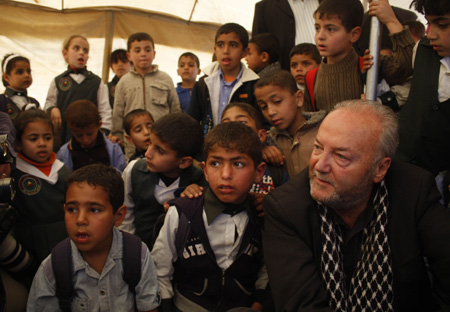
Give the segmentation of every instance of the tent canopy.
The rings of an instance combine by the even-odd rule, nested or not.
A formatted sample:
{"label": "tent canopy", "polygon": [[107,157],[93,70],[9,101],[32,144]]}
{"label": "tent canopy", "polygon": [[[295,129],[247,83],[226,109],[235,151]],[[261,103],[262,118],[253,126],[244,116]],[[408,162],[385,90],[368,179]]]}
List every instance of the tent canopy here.
{"label": "tent canopy", "polygon": [[[65,70],[66,65],[61,53],[63,41],[72,34],[81,34],[88,38],[90,46],[88,69],[101,76],[105,82],[112,78],[108,60],[110,52],[118,48],[126,48],[126,40],[130,34],[141,31],[149,33],[155,41],[156,56],[154,63],[159,65],[160,69],[172,76],[174,83],[178,81],[176,70],[179,55],[187,50],[198,54],[202,68],[210,63],[213,51],[215,33],[219,25],[229,22],[237,22],[250,31],[253,19],[254,7],[257,0],[131,0],[125,1],[115,0],[0,0],[0,26],[2,30],[0,34],[0,58],[9,53],[17,53],[30,59],[34,82],[29,89],[29,95],[36,98],[43,107],[50,81]],[[408,8],[411,0],[390,0],[392,5]]]}

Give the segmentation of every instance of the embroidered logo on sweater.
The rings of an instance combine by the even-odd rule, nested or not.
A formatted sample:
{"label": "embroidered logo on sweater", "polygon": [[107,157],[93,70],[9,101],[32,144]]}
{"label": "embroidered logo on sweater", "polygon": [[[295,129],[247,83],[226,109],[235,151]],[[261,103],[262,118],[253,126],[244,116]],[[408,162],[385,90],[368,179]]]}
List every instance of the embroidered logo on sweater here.
{"label": "embroidered logo on sweater", "polygon": [[15,105],[8,103],[6,109],[7,114],[9,115],[11,119],[15,119],[18,115],[19,114],[19,110]]}
{"label": "embroidered logo on sweater", "polygon": [[62,91],[66,91],[70,89],[72,85],[72,82],[70,78],[66,77],[65,77],[61,79],[59,83],[59,87],[61,90]]}
{"label": "embroidered logo on sweater", "polygon": [[19,187],[22,192],[26,195],[34,195],[38,193],[40,191],[41,187],[41,183],[39,179],[38,178],[31,175],[22,175],[19,181]]}

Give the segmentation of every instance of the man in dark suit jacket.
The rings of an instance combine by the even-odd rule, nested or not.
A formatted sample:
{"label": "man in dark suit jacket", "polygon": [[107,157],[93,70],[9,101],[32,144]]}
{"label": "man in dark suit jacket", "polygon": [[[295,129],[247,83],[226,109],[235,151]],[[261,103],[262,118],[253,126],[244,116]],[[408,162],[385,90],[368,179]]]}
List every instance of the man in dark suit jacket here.
{"label": "man in dark suit jacket", "polygon": [[[290,69],[290,63],[289,54],[295,43],[296,30],[294,14],[289,4],[288,0],[265,0],[258,2],[255,6],[254,17],[252,29],[252,36],[262,33],[270,33],[274,35],[278,38],[281,47],[280,54],[280,63],[282,68],[289,71]],[[304,0],[295,0],[299,2]]]}
{"label": "man in dark suit jacket", "polygon": [[[426,171],[408,164],[392,160],[398,141],[398,123],[394,114],[390,109],[375,102],[355,100],[339,104],[322,122],[308,168],[285,184],[268,194],[262,203],[265,214],[265,229],[263,235],[263,245],[270,283],[277,311],[348,311],[352,308],[357,311],[450,311],[450,212],[439,203],[440,195],[436,187],[433,176]],[[434,277],[430,280],[429,273]]]}

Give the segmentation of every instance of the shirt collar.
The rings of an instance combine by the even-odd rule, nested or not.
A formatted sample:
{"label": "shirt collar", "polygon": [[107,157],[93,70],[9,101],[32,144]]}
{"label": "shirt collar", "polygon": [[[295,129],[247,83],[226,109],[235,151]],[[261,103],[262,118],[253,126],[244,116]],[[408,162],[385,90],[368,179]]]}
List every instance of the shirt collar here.
{"label": "shirt collar", "polygon": [[243,67],[241,63],[241,68],[239,73],[234,80],[228,83],[226,81],[224,77],[223,71],[222,71],[221,67],[219,67],[219,71],[221,82],[225,85],[229,85],[229,86],[233,85],[238,81],[240,80],[243,74]]}
{"label": "shirt collar", "polygon": [[208,188],[205,193],[204,208],[207,220],[209,226],[219,214],[224,213],[228,214],[233,216],[242,211],[245,210],[249,211],[250,205],[248,198],[241,204],[235,205],[221,202],[211,190],[212,189]]}

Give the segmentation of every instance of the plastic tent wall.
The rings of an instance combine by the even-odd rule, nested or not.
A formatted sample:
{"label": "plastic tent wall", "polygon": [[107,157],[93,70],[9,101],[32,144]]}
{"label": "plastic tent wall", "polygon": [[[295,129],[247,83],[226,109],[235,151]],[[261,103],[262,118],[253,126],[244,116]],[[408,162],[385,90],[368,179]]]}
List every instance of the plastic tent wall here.
{"label": "plastic tent wall", "polygon": [[[160,69],[170,74],[176,84],[178,80],[176,72],[178,56],[185,51],[192,51],[199,56],[202,68],[211,62],[215,32],[220,24],[235,21],[251,31],[255,3],[259,0],[130,0],[126,1],[110,0],[16,0],[0,0],[0,58],[9,53],[18,53],[30,59],[34,82],[29,89],[29,95],[35,97],[43,106],[50,81],[67,67],[61,54],[63,41],[72,34],[81,34],[87,37],[90,45],[88,68],[106,81],[112,78],[112,74],[109,70],[108,57],[110,52],[118,48],[126,48],[126,40],[130,34],[140,31],[148,32],[154,38],[156,54],[154,63],[159,65]],[[391,0],[392,5],[408,8],[410,1],[400,0]],[[0,87],[2,93],[4,87]]]}

